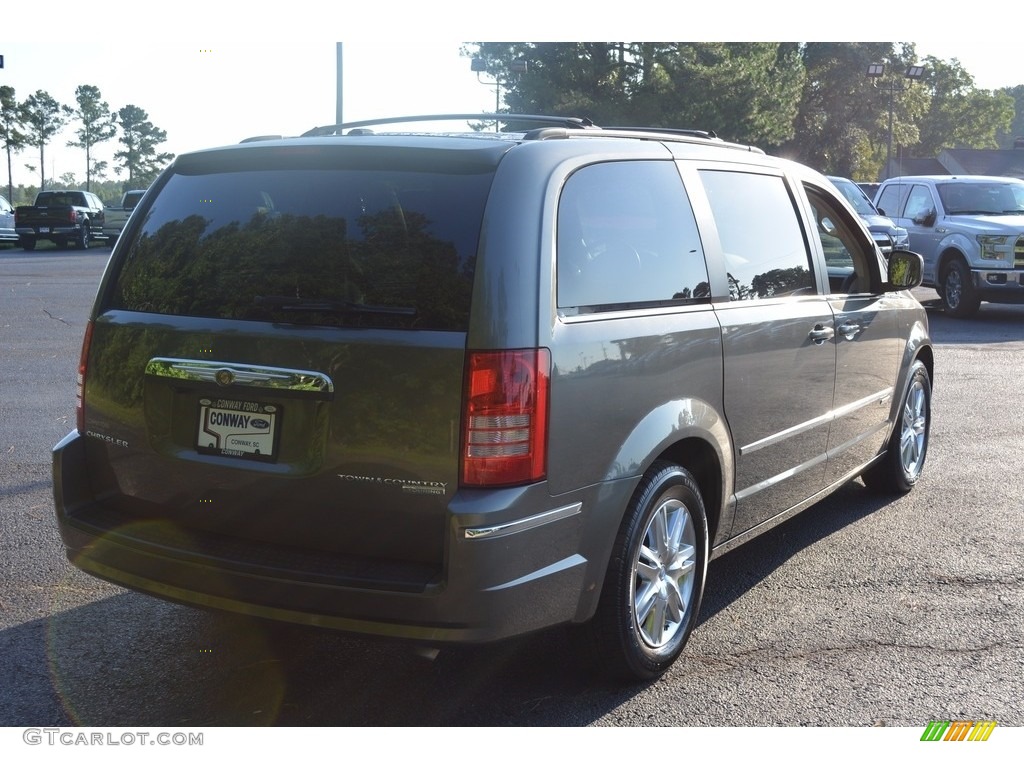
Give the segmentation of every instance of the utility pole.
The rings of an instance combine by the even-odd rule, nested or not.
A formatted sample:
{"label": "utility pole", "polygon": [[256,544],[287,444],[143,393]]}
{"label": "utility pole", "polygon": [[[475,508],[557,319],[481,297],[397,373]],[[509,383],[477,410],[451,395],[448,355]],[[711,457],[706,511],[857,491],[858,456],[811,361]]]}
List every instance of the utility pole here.
{"label": "utility pole", "polygon": [[336,67],[337,71],[336,98],[336,114],[335,121],[337,125],[343,123],[343,43],[339,42],[336,45]]}
{"label": "utility pole", "polygon": [[[501,90],[503,86],[507,89],[513,75],[518,75],[528,71],[528,63],[526,59],[520,58],[512,61],[505,72],[504,78],[495,73],[493,81],[484,80],[480,74],[488,71],[488,63],[484,58],[474,57],[471,62],[471,71],[476,73],[479,83],[495,87],[495,113],[500,112]],[[500,121],[495,121],[495,131],[500,131]]]}

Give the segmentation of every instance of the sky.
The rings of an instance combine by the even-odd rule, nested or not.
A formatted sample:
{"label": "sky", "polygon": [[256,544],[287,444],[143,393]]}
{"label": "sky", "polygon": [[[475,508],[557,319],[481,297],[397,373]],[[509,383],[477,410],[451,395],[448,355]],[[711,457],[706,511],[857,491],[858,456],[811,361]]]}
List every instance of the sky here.
{"label": "sky", "polygon": [[[338,19],[324,19],[323,5],[289,2],[294,13],[277,17],[261,26],[250,26],[226,5],[176,0],[176,15],[142,21],[128,14],[89,25],[98,35],[70,33],[62,40],[60,29],[51,25],[45,38],[33,39],[30,23],[17,24],[19,11],[0,30],[0,85],[13,85],[19,101],[42,89],[62,103],[73,105],[77,85],[96,85],[113,111],[131,103],[147,111],[150,121],[168,135],[158,150],[178,154],[195,149],[236,143],[244,137],[267,134],[297,135],[314,126],[335,123],[337,92],[337,42],[343,42],[343,117],[350,121],[386,116],[491,111],[496,103],[494,85],[481,84],[462,51],[465,40],[526,39],[538,40],[614,39],[828,39],[813,27],[773,29],[753,17],[727,29],[713,17],[638,29],[615,27],[595,13],[584,23],[567,11],[545,10],[543,23],[522,18],[489,19],[480,13],[479,3],[464,2],[423,4],[402,11],[400,29],[385,11],[352,13],[350,4]],[[976,87],[991,89],[1024,83],[1024,64],[1014,62],[1014,45],[1001,45],[961,27],[965,39],[957,43],[930,40],[928,30],[907,21],[896,25],[892,39],[915,40],[919,56],[932,55],[947,61],[955,57],[974,76]],[[66,146],[73,136],[69,127],[45,148],[47,177],[55,179],[69,171],[84,180],[85,150]],[[38,164],[38,153],[29,149],[14,158],[14,184],[38,184],[38,174],[26,170],[25,163]],[[853,39],[878,39],[875,19],[843,25]],[[96,158],[110,161],[121,146],[115,139],[95,148]],[[465,8],[473,9],[473,24],[447,24],[446,9],[457,19]],[[47,5],[52,20],[65,0],[51,0]],[[12,29],[28,32],[15,38],[7,33]],[[663,0],[650,0],[645,7],[654,9]],[[917,31],[918,36],[897,33],[900,29]],[[100,8],[125,7],[110,2]],[[210,36],[200,40],[197,29]]]}

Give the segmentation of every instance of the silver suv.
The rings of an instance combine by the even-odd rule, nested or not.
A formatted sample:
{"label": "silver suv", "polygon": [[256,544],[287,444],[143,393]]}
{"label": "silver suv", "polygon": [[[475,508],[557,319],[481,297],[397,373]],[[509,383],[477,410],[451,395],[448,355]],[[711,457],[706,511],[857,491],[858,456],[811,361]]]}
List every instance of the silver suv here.
{"label": "silver suv", "polygon": [[924,260],[923,285],[936,288],[946,313],[954,317],[969,317],[976,313],[982,301],[1017,304],[1024,304],[1024,180],[1004,177],[947,175],[887,178],[877,193],[876,205],[909,231],[910,245]]}
{"label": "silver suv", "polygon": [[88,573],[165,599],[268,618],[433,643],[490,641],[559,625],[577,625],[584,645],[618,678],[655,678],[676,659],[697,621],[709,560],[808,507],[854,477],[887,492],[907,492],[918,482],[927,453],[933,357],[926,315],[908,290],[920,283],[921,257],[895,249],[885,261],[858,216],[822,175],[803,167],[699,132],[596,128],[584,120],[503,116],[520,131],[430,134],[332,126],[295,139],[265,139],[179,156],[154,185],[118,240],[98,292],[81,355],[77,427],[53,450],[57,519],[70,559]]}
{"label": "silver suv", "polygon": [[862,188],[851,180],[841,177],[829,176],[827,177],[844,196],[864,222],[882,253],[887,256],[894,248],[904,250],[909,249],[909,234],[905,228],[896,226],[890,218],[880,214]]}

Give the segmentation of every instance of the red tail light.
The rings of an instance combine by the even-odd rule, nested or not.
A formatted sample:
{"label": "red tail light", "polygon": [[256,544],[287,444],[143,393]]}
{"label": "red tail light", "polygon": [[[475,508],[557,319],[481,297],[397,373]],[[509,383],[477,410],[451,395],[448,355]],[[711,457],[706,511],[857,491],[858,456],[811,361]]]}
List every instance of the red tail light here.
{"label": "red tail light", "polygon": [[77,215],[76,211],[72,208],[68,213],[69,221],[73,223],[77,221]]}
{"label": "red tail light", "polygon": [[545,348],[494,352],[471,352],[467,354],[467,364],[462,463],[462,483],[468,486],[512,485],[542,480],[546,474],[548,395],[550,375],[550,353]]}
{"label": "red tail light", "polygon": [[76,384],[76,424],[78,432],[84,434],[84,395],[87,363],[90,343],[93,330],[93,324],[91,320],[87,324],[83,341],[78,369]]}

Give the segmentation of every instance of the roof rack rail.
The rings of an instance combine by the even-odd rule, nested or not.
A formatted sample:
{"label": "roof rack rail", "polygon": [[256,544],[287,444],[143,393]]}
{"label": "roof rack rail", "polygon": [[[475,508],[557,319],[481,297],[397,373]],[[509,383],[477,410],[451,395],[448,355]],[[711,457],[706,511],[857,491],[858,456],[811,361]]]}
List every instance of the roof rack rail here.
{"label": "roof rack rail", "polygon": [[612,131],[627,131],[676,135],[686,136],[709,139],[719,139],[718,135],[714,131],[680,128],[670,128],[639,126],[602,126],[603,130]]}
{"label": "roof rack rail", "polygon": [[451,113],[453,114],[421,115],[366,120],[314,127],[300,135],[304,137],[338,135],[341,130],[363,128],[370,126],[414,122],[425,122],[445,120],[479,120],[486,121],[544,123],[570,129],[590,129],[597,128],[590,119],[584,118],[505,113]]}

